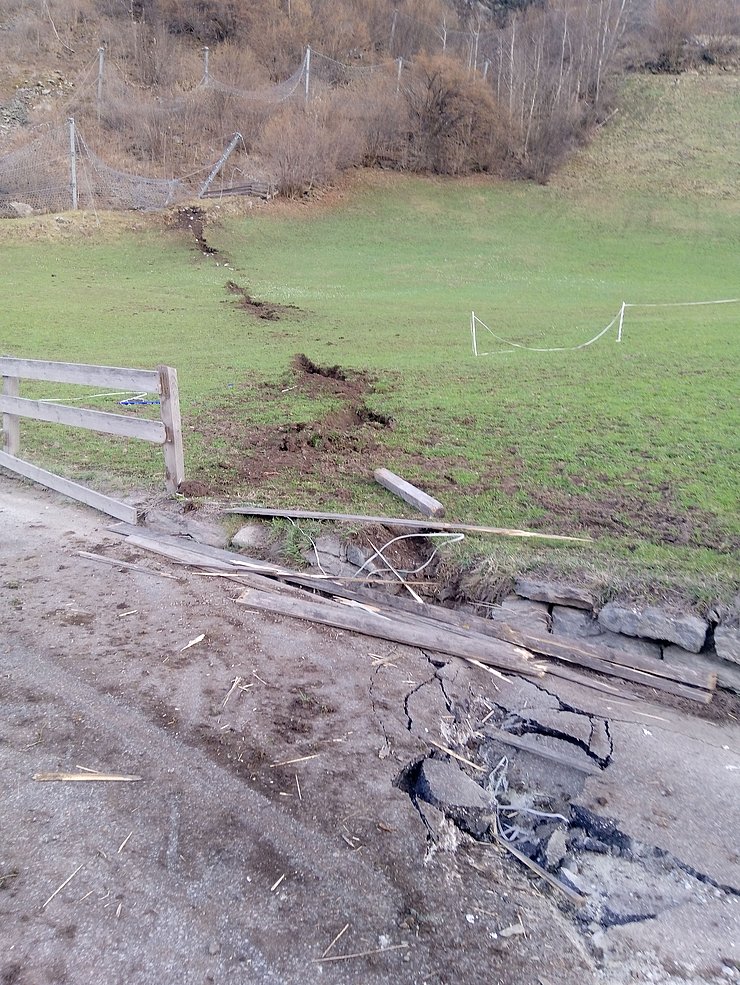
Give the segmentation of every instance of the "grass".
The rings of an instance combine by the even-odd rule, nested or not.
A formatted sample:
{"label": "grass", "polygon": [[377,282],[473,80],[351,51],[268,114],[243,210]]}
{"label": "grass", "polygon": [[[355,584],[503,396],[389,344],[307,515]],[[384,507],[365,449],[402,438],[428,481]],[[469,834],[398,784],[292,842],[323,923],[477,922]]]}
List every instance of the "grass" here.
{"label": "grass", "polygon": [[[475,180],[454,183],[373,173],[358,176],[349,190],[312,205],[279,204],[244,217],[226,216],[206,231],[221,256],[201,258],[183,236],[155,222],[110,226],[83,238],[71,230],[34,240],[22,235],[36,223],[17,224],[0,257],[0,277],[8,286],[0,344],[5,352],[32,357],[146,366],[170,362],[180,373],[189,475],[211,482],[220,475],[235,431],[219,438],[217,421],[252,427],[318,420],[337,403],[291,389],[290,359],[301,350],[317,362],[369,371],[377,382],[366,402],[397,419],[396,430],[377,433],[383,447],[359,468],[339,455],[316,474],[280,474],[232,490],[259,502],[397,512],[397,505],[371,483],[370,466],[384,464],[425,485],[446,502],[452,519],[602,533],[595,553],[497,545],[494,556],[506,569],[549,564],[561,570],[606,565],[645,572],[649,581],[687,580],[699,586],[733,585],[737,581],[738,501],[740,306],[629,309],[621,346],[612,335],[579,352],[536,353],[485,343],[492,355],[473,359],[468,326],[471,307],[496,333],[531,346],[577,345],[610,321],[622,302],[663,302],[740,296],[740,247],[734,186],[739,137],[728,122],[738,117],[739,80],[732,76],[632,79],[619,114],[549,187]],[[98,483],[156,481],[160,464],[154,448],[24,422],[24,446],[37,462]],[[239,310],[224,286],[232,278],[257,297],[301,308],[278,322],[259,321]]]}

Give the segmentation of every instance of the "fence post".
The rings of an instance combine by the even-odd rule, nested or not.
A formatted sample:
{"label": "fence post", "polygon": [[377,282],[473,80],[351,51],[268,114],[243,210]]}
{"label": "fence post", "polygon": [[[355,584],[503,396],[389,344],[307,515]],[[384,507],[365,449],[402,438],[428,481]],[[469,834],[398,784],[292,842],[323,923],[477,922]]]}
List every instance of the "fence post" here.
{"label": "fence post", "polygon": [[204,74],[203,81],[207,84],[209,80],[209,49],[208,45],[203,47],[204,65]]}
{"label": "fence post", "polygon": [[185,477],[184,468],[184,459],[177,373],[176,369],[162,365],[157,367],[160,380],[160,408],[161,420],[165,428],[166,435],[163,447],[165,466],[165,480],[167,491],[174,494]]}
{"label": "fence post", "polygon": [[100,111],[99,109],[102,99],[102,91],[104,71],[105,49],[102,45],[98,50],[98,68],[97,91],[96,96],[98,107],[98,116]]}
{"label": "fence post", "polygon": [[399,57],[397,61],[397,78],[396,97],[398,97],[400,93],[402,72],[403,68],[403,58]]}
{"label": "fence post", "polygon": [[309,99],[310,76],[311,56],[311,47],[307,45],[305,57],[305,99],[307,103]]}
{"label": "fence post", "polygon": [[[20,419],[17,415],[3,414],[3,450],[8,454],[18,458],[20,443]],[[19,377],[2,376],[2,392],[4,396],[19,397]]]}
{"label": "fence post", "polygon": [[77,165],[76,160],[76,141],[75,122],[73,117],[68,118],[69,128],[70,158],[71,193],[72,205],[73,211],[78,209]]}

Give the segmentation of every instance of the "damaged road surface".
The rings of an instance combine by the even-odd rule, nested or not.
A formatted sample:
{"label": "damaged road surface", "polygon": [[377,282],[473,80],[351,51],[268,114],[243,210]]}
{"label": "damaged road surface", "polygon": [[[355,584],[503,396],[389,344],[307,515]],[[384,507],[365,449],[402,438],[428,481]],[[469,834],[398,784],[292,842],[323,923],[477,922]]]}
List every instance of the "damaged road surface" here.
{"label": "damaged road surface", "polygon": [[[180,982],[492,983],[547,985],[740,981],[740,856],[738,852],[740,729],[729,711],[721,722],[640,699],[619,698],[570,681],[531,682],[375,639],[252,612],[232,602],[242,587],[227,578],[209,578],[139,551],[107,532],[105,519],[13,481],[0,479],[0,981],[34,985],[63,981],[161,983]],[[133,782],[44,782],[39,773],[92,771],[140,776]],[[91,551],[129,564],[121,568],[78,556]]]}

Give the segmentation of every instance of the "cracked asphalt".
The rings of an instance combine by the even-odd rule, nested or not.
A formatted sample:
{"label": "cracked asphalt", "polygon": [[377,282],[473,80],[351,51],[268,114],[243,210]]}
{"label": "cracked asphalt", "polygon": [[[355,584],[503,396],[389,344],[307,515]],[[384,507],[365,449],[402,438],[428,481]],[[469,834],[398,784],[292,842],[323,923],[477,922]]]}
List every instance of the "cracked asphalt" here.
{"label": "cracked asphalt", "polygon": [[[419,650],[250,612],[232,601],[240,587],[145,556],[106,530],[106,519],[12,480],[0,479],[0,981],[31,985],[60,982],[294,982],[505,983],[509,985],[645,982],[675,983],[740,980],[740,856],[737,843],[740,730],[736,721],[716,722],[642,699],[618,698],[559,679],[503,681],[462,663],[437,661]],[[634,849],[629,856],[582,850],[571,876],[592,889],[594,903],[584,916],[502,850],[477,842],[440,815],[430,826],[399,784],[408,766],[438,752],[436,742],[492,768],[506,754],[513,784],[542,797],[562,794],[605,837],[627,839]],[[33,781],[36,772],[82,768],[141,775],[132,783],[49,783]],[[588,773],[498,744],[493,725],[590,766]],[[173,577],[122,570],[79,557],[79,550],[103,553]],[[616,913],[624,922],[604,920],[603,886]]]}

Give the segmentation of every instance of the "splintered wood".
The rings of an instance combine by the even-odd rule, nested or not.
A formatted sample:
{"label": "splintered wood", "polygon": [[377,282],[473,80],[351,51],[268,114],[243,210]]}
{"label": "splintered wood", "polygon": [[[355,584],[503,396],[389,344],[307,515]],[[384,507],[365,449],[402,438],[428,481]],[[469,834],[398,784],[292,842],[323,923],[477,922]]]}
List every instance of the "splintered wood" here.
{"label": "splintered wood", "polygon": [[[498,619],[489,619],[344,583],[326,578],[321,580],[272,564],[197,543],[166,536],[157,536],[139,528],[121,525],[112,530],[127,539],[127,543],[207,573],[221,572],[245,586],[245,591],[233,601],[252,610],[307,621],[455,657],[490,673],[541,677],[546,673],[581,682],[616,697],[629,692],[580,672],[584,670],[624,682],[635,683],[701,703],[710,702],[716,686],[716,675],[701,670],[673,666],[653,658],[511,625]],[[451,530],[460,525],[434,524],[435,529],[443,526]],[[278,511],[259,511],[281,515]],[[397,523],[412,525],[410,520]]]}

